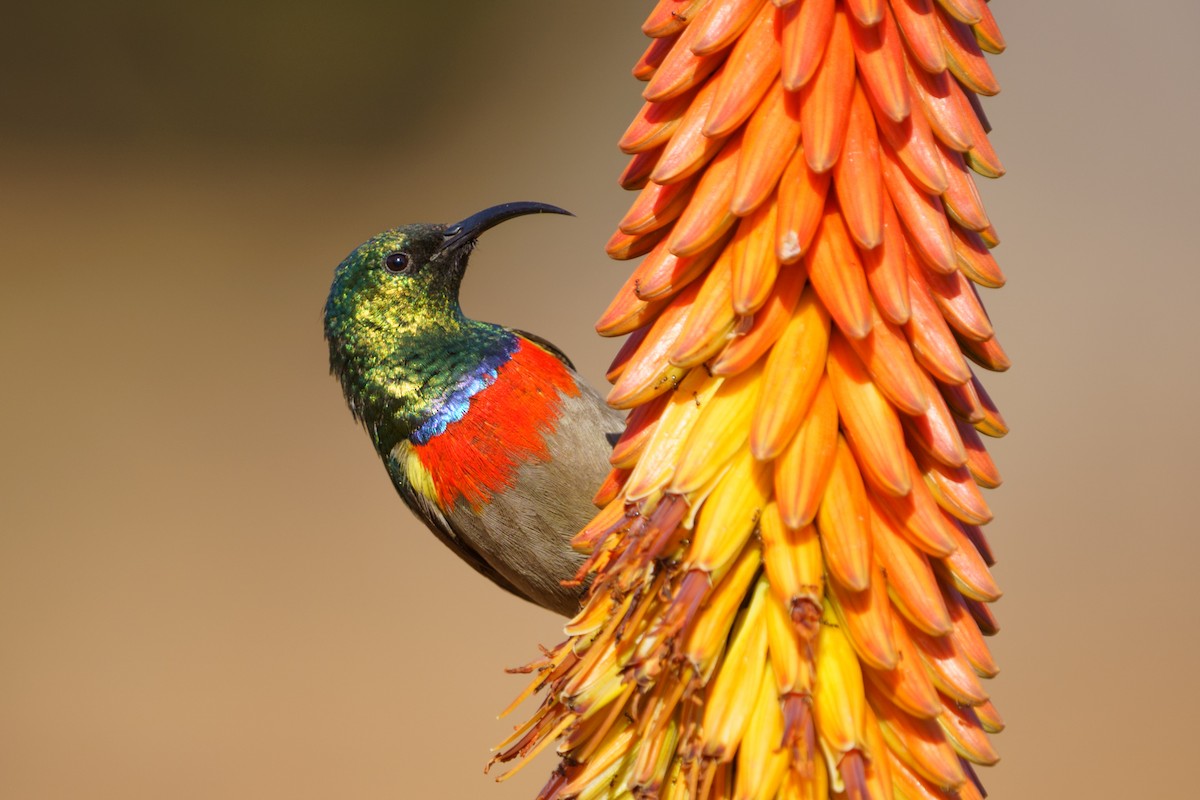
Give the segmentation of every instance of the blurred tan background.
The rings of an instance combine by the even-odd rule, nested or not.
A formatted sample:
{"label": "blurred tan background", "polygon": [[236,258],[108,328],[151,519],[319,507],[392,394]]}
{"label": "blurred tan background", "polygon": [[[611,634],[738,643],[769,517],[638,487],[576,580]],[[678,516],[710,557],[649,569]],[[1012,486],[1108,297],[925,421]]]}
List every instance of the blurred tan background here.
{"label": "blurred tan background", "polygon": [[[565,205],[579,218],[519,220],[486,236],[464,290],[467,313],[537,331],[564,347],[597,383],[616,348],[590,328],[628,268],[605,258],[601,247],[631,197],[614,184],[623,161],[614,144],[640,102],[629,68],[645,45],[638,28],[650,2],[461,4],[396,2],[163,4],[5,4],[0,37],[0,398],[4,453],[0,467],[0,798],[531,798],[553,762],[546,759],[499,787],[480,769],[509,724],[494,717],[525,684],[502,672],[558,639],[560,621],[483,583],[409,517],[327,373],[320,313],[334,264],[371,233],[406,221],[450,221],[502,200],[535,199]],[[993,62],[1006,92],[986,104],[1010,176],[984,188],[1010,286],[985,298],[1016,367],[986,381],[1014,430],[992,449],[1008,483],[991,496],[998,519],[990,528],[1004,588],[995,695],[1010,727],[997,741],[1005,761],[983,774],[994,798],[1186,796],[1199,708],[1190,678],[1200,671],[1196,493],[1198,431],[1196,194],[1198,118],[1195,4],[1171,0],[1141,12],[1127,4],[995,2],[1011,49]]]}

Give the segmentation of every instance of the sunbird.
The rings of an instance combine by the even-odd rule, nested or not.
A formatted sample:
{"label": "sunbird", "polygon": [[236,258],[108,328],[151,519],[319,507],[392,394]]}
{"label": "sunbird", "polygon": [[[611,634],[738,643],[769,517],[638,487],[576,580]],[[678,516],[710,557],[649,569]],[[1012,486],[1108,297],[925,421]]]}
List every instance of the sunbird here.
{"label": "sunbird", "polygon": [[580,582],[572,581],[585,558],[569,542],[597,511],[591,499],[609,471],[612,443],[624,428],[623,415],[612,409],[579,376],[562,350],[532,333],[465,317],[458,296],[471,253],[484,231],[517,216],[543,213],[570,214],[557,206],[532,202],[512,202],[490,207],[455,224],[412,224],[382,232],[359,246],[337,267],[324,313],[331,365],[354,417],[363,425],[405,504],[456,554],[503,589],[568,617],[579,610]]}

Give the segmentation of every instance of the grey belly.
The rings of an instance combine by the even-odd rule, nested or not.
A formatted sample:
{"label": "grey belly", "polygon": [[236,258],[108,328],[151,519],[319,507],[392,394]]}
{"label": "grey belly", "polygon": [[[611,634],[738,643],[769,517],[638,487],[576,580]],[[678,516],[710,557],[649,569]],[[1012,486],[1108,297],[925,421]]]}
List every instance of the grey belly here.
{"label": "grey belly", "polygon": [[590,521],[597,511],[591,499],[611,468],[608,461],[611,450],[609,435],[624,430],[623,416],[607,407],[591,389],[582,385],[579,397],[563,397],[563,412],[555,432],[546,438],[551,460],[526,463],[519,468],[513,485],[493,497],[480,514],[450,514],[450,521],[464,541],[533,602],[570,617],[577,613],[580,587],[564,588],[560,582],[574,577],[585,557],[570,547],[571,538]]}

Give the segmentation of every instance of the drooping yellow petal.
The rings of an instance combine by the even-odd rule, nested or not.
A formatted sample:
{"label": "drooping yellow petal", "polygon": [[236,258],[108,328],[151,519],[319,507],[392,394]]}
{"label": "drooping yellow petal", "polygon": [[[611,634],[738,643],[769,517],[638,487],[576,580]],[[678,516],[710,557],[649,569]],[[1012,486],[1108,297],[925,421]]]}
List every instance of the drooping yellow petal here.
{"label": "drooping yellow petal", "polygon": [[838,328],[850,338],[860,339],[868,333],[872,323],[870,298],[865,276],[856,248],[851,241],[843,219],[837,206],[830,204],[826,209],[813,243],[812,249],[806,260],[811,283]]}
{"label": "drooping yellow petal", "polygon": [[999,761],[999,756],[990,741],[975,711],[969,706],[960,705],[943,696],[942,701],[944,712],[938,719],[938,723],[950,744],[961,757],[977,764],[991,766]]}
{"label": "drooping yellow petal", "polygon": [[870,332],[861,339],[848,339],[848,343],[862,362],[881,393],[902,413],[908,415],[923,415],[931,404],[933,395],[936,391],[915,359],[909,344],[900,328],[882,316],[873,303],[872,308],[872,326]]}
{"label": "drooping yellow petal", "polygon": [[636,291],[637,286],[636,273],[634,273],[614,298],[612,302],[597,322],[595,328],[601,336],[618,336],[631,333],[654,321],[666,302],[653,303],[639,297]]}
{"label": "drooping yellow petal", "polygon": [[706,701],[702,724],[705,745],[703,752],[705,756],[723,761],[730,761],[753,715],[760,686],[768,676],[766,611],[768,602],[768,584],[761,578],[755,587],[749,606],[740,614],[732,635],[730,644],[722,664],[711,683]]}
{"label": "drooping yellow petal", "polygon": [[831,619],[828,624],[822,624],[816,646],[816,671],[818,678],[815,687],[813,708],[818,736],[829,760],[837,761],[843,755],[858,746],[863,739],[862,732],[865,710],[864,684],[858,659],[845,634]]}
{"label": "drooping yellow petal", "polygon": [[974,340],[964,336],[956,337],[964,354],[974,362],[991,371],[1002,372],[1010,368],[1011,362],[1008,356],[995,337],[980,341]]}
{"label": "drooping yellow petal", "polygon": [[680,119],[672,135],[658,155],[652,150],[643,155],[651,155],[651,162],[646,171],[647,176],[659,183],[667,184],[681,180],[696,173],[719,151],[724,142],[724,138],[710,138],[702,133],[703,126],[716,94],[716,83],[710,80],[698,90],[690,106]]}
{"label": "drooping yellow petal", "polygon": [[990,320],[984,311],[974,288],[965,276],[959,271],[948,274],[926,269],[921,273],[921,278],[929,289],[930,295],[948,323],[957,335],[976,342],[984,342],[994,338],[995,333]]}
{"label": "drooping yellow petal", "polygon": [[904,421],[906,430],[915,444],[927,454],[948,467],[959,467],[966,464],[967,454],[963,441],[958,432],[959,428],[932,380],[922,372],[917,377],[930,401],[926,409],[919,415],[905,417]]}
{"label": "drooping yellow petal", "polygon": [[874,497],[880,508],[909,538],[911,542],[927,554],[937,557],[948,555],[957,547],[954,524],[939,507],[927,486],[915,461],[909,453],[908,460],[912,490],[905,497],[895,497],[880,493]]}
{"label": "drooping yellow petal", "polygon": [[905,173],[912,181],[915,189],[935,196],[946,191],[949,183],[942,160],[936,146],[936,140],[924,114],[912,114],[900,121],[894,121],[876,110],[875,118],[878,122],[882,145],[903,168]]}
{"label": "drooping yellow petal", "polygon": [[642,31],[648,36],[656,38],[671,36],[680,32],[690,19],[690,15],[700,3],[695,0],[658,0],[655,6],[642,24]]}
{"label": "drooping yellow petal", "polygon": [[835,12],[831,33],[823,57],[813,77],[800,91],[802,139],[808,164],[814,172],[823,173],[829,170],[841,151],[847,125],[855,78],[854,55],[848,20],[844,11],[839,7]]}
{"label": "drooping yellow petal", "polygon": [[[643,92],[645,99],[657,102],[668,100],[700,84],[722,63],[721,53],[711,53],[704,55],[698,55],[692,50],[692,46],[702,31],[699,27],[688,25],[647,84]],[[701,0],[696,5],[700,5],[707,0]]]}
{"label": "drooping yellow petal", "polygon": [[681,383],[678,390],[655,403],[665,403],[646,446],[646,456],[638,460],[626,485],[626,497],[634,501],[651,496],[664,488],[675,472],[679,454],[683,449],[700,414],[721,385],[722,379],[710,377],[702,370],[693,370]]}
{"label": "drooping yellow petal", "polygon": [[786,6],[783,11],[782,52],[781,70],[785,87],[790,91],[796,91],[802,88],[813,76],[822,58],[833,27],[835,0],[805,0]]}
{"label": "drooping yellow petal", "polygon": [[999,92],[999,85],[968,24],[944,14],[939,9],[937,16],[940,37],[946,54],[949,69],[964,87],[979,94],[994,95]]}
{"label": "drooping yellow petal", "polygon": [[1006,42],[987,4],[983,3],[976,6],[980,16],[980,21],[972,26],[976,40],[982,49],[993,54],[1002,53],[1006,47]]}
{"label": "drooping yellow petal", "polygon": [[988,701],[972,707],[986,732],[991,733],[999,733],[1005,728],[1005,724],[1002,718],[997,711],[991,701]]}
{"label": "drooping yellow petal", "polygon": [[842,154],[833,168],[833,180],[849,232],[861,249],[865,251],[878,247],[883,241],[884,199],[877,127],[860,84],[854,92]]}
{"label": "drooping yellow petal", "polygon": [[732,49],[722,75],[712,81],[716,94],[707,115],[703,130],[707,136],[717,138],[726,136],[748,119],[771,84],[780,68],[780,48],[775,32],[776,10],[764,3],[743,35]]}
{"label": "drooping yellow petal", "polygon": [[895,669],[899,656],[893,632],[893,614],[887,594],[883,572],[874,568],[867,587],[857,591],[845,587],[833,576],[827,584],[827,605],[834,613],[846,636],[863,664],[881,670]]}
{"label": "drooping yellow petal", "polygon": [[769,466],[756,461],[749,453],[748,449],[743,449],[734,458],[701,509],[693,535],[693,540],[684,561],[684,568],[712,572],[724,566],[735,556],[749,538],[769,498],[771,471]]}
{"label": "drooping yellow petal", "polygon": [[689,180],[663,186],[650,180],[642,190],[638,198],[617,226],[623,233],[634,235],[650,232],[669,224],[681,214],[691,198],[691,192],[695,184]]}
{"label": "drooping yellow petal", "polygon": [[908,290],[908,276],[905,264],[907,246],[901,226],[890,198],[884,197],[881,202],[882,214],[881,243],[869,249],[859,247],[868,283],[876,306],[881,316],[896,325],[904,325],[910,317]]}
{"label": "drooping yellow petal", "polygon": [[939,636],[950,633],[953,626],[928,557],[908,540],[894,522],[873,503],[871,516],[874,550],[887,576],[888,591],[895,606],[912,624],[929,634]]}
{"label": "drooping yellow petal", "polygon": [[954,789],[964,784],[967,779],[955,753],[938,724],[932,720],[922,720],[908,714],[897,706],[869,681],[865,686],[870,705],[878,719],[887,744],[901,759],[918,773],[938,786]]}
{"label": "drooping yellow petal", "polygon": [[980,684],[977,676],[966,657],[959,651],[956,638],[952,636],[932,636],[906,622],[908,632],[916,651],[930,678],[937,689],[957,702],[972,705],[977,705],[987,700],[987,695]]}
{"label": "drooping yellow petal", "polygon": [[726,248],[705,277],[685,319],[667,353],[667,357],[671,364],[681,368],[687,369],[706,361],[723,348],[736,320],[731,301],[731,252]]}
{"label": "drooping yellow petal", "polygon": [[761,568],[761,550],[751,541],[738,557],[734,564],[715,585],[710,593],[705,614],[698,618],[688,634],[681,649],[682,654],[694,668],[698,676],[706,683],[710,677],[718,658],[725,650],[727,636],[735,616],[753,579]]}
{"label": "drooping yellow petal", "polygon": [[[950,73],[944,71],[930,72],[909,60],[908,73],[913,96],[922,110],[933,134],[946,146],[959,153],[966,153],[974,143],[978,121],[971,113],[972,120],[964,119],[963,112],[970,109],[959,91],[956,95],[953,90],[959,88]],[[937,44],[940,49],[940,36]]]}
{"label": "drooping yellow petal", "polygon": [[833,470],[837,452],[838,426],[837,406],[827,380],[819,382],[808,413],[791,439],[776,461],[775,478],[775,491],[782,517],[788,527],[799,528],[812,522],[816,516]]}
{"label": "drooping yellow petal", "polygon": [[696,254],[715,242],[734,224],[735,218],[730,208],[742,140],[741,134],[735,134],[728,139],[720,151],[708,166],[697,184],[695,191],[668,239],[668,249],[677,256],[683,257]]}
{"label": "drooping yellow petal", "polygon": [[942,197],[946,211],[956,223],[968,229],[976,231],[988,228],[991,224],[977,189],[962,155],[939,141],[938,144],[944,171],[947,178],[947,188]]}
{"label": "drooping yellow petal", "polygon": [[954,422],[967,453],[967,461],[966,465],[976,483],[985,488],[996,488],[1002,483],[1002,479],[993,460],[986,450],[976,430],[968,422],[956,418]]}
{"label": "drooping yellow petal", "polygon": [[753,711],[738,751],[738,763],[733,796],[734,800],[757,800],[761,798],[774,796],[788,767],[788,752],[778,746],[783,734],[783,719],[780,709],[780,699],[776,691],[773,671],[769,662],[760,686],[758,697],[753,703]]}
{"label": "drooping yellow petal", "polygon": [[1000,600],[1001,591],[978,550],[967,538],[966,534],[962,534],[958,548],[941,561],[941,574],[963,594],[972,599],[988,603]]}
{"label": "drooping yellow petal", "polygon": [[901,0],[890,5],[909,53],[923,71],[930,73],[942,73],[946,68],[946,60],[936,21],[933,15],[933,0]]}
{"label": "drooping yellow petal", "polygon": [[693,94],[683,94],[669,101],[658,103],[646,102],[618,142],[618,147],[624,152],[631,155],[651,150],[666,143],[677,127],[684,113],[693,101]]}
{"label": "drooping yellow petal", "polygon": [[864,676],[876,685],[880,692],[891,699],[905,712],[921,719],[932,719],[942,712],[942,706],[938,694],[919,659],[912,641],[903,622],[893,615],[892,620],[897,659],[893,669],[885,670],[868,667],[864,669]]}
{"label": "drooping yellow petal", "polygon": [[980,236],[977,232],[966,230],[958,225],[951,225],[951,230],[957,266],[971,281],[989,288],[999,288],[1005,284],[1006,278]]}
{"label": "drooping yellow petal", "polygon": [[851,591],[862,591],[870,584],[871,546],[867,500],[860,471],[844,438],[839,435],[832,468],[817,514],[817,521],[829,574]]}
{"label": "drooping yellow petal", "polygon": [[628,469],[614,467],[610,472],[593,497],[592,504],[602,509],[618,497],[623,488],[629,473]]}
{"label": "drooping yellow petal", "polygon": [[919,363],[939,381],[948,384],[961,384],[970,380],[971,372],[943,316],[930,295],[927,285],[913,277],[914,270],[910,268],[909,293],[911,314],[905,329],[912,344],[913,352]]}
{"label": "drooping yellow petal", "polygon": [[763,391],[751,425],[750,438],[751,449],[757,458],[767,460],[779,455],[791,439],[810,406],[820,384],[829,340],[830,324],[828,316],[811,289],[802,294],[790,320],[766,361],[763,378]]}
{"label": "drooping yellow petal", "polygon": [[662,301],[670,298],[694,280],[704,275],[720,252],[719,243],[697,254],[681,258],[667,250],[668,240],[663,240],[651,251],[633,273],[633,290],[636,296],[648,302]]}
{"label": "drooping yellow petal", "polygon": [[981,525],[991,521],[992,514],[978,487],[965,467],[949,467],[933,458],[918,448],[914,454],[927,486],[940,506],[947,512],[964,523],[972,525]]}
{"label": "drooping yellow petal", "polygon": [[1005,174],[1005,169],[988,139],[983,124],[974,112],[972,100],[976,96],[960,87],[957,81],[947,80],[952,101],[956,104],[955,113],[963,117],[963,124],[966,128],[971,145],[964,155],[969,166],[976,172],[986,177],[997,178]]}
{"label": "drooping yellow petal", "polygon": [[730,200],[732,214],[744,217],[760,206],[772,195],[800,139],[800,123],[797,106],[792,95],[784,90],[781,81],[777,79],[747,123],[744,144],[740,155],[734,191]]}
{"label": "drooping yellow petal", "polygon": [[780,263],[775,253],[774,240],[777,223],[777,203],[773,198],[758,207],[738,222],[737,230],[730,244],[733,256],[732,267],[732,301],[735,311],[742,315],[752,314],[765,303],[780,269]]}
{"label": "drooping yellow petal", "polygon": [[[674,34],[653,39],[631,70],[632,76],[641,81],[647,81],[651,78],[668,54],[678,39],[678,35]],[[666,0],[668,4],[674,0]]]}
{"label": "drooping yellow petal", "polygon": [[[731,375],[738,374],[757,362],[760,357],[773,347],[789,323],[807,279],[807,273],[800,264],[792,264],[783,269],[764,307],[748,317],[742,317],[734,336],[718,357],[711,362],[710,368],[714,375]],[[748,329],[739,330],[747,320],[752,320]]]}
{"label": "drooping yellow petal", "polygon": [[739,41],[739,37],[750,23],[758,9],[765,4],[765,0],[728,0],[728,2],[708,3],[692,23],[699,29],[691,46],[692,51],[699,55],[706,55],[723,49],[735,41]]}
{"label": "drooping yellow petal", "polygon": [[[618,184],[623,188],[631,190],[639,190],[644,186],[661,155],[666,145],[634,154],[618,178]],[[608,245],[605,252],[609,250]]]}
{"label": "drooping yellow petal", "polygon": [[[762,385],[762,370],[751,370],[721,382],[720,388],[705,402],[697,395],[693,398],[699,411],[697,419],[676,459],[677,466],[669,490],[680,495],[694,492],[710,480],[716,472],[723,469],[736,452],[743,448],[748,420],[759,398]],[[729,436],[730,431],[740,432]],[[681,401],[687,403],[686,395]]]}
{"label": "drooping yellow petal", "polygon": [[861,82],[875,104],[889,120],[899,123],[910,115],[911,102],[899,29],[887,4],[879,2],[877,6],[877,18],[868,23],[854,15],[851,16],[851,37]]}
{"label": "drooping yellow petal", "polygon": [[973,423],[979,432],[992,437],[1004,437],[1008,431],[1008,427],[998,409],[976,376],[972,375],[971,380],[971,386],[979,404],[979,410],[983,417],[981,421]]}
{"label": "drooping yellow petal", "polygon": [[[824,580],[820,546],[816,530],[809,524],[795,530],[786,526],[775,503],[769,503],[764,510],[760,523],[764,565],[771,588],[781,606],[798,629],[809,638],[815,635],[824,595]],[[793,670],[776,669],[781,678],[790,676]]]}
{"label": "drooping yellow petal", "polygon": [[779,260],[785,264],[795,263],[807,250],[820,221],[831,176],[830,172],[816,173],[809,165],[802,145],[796,149],[781,178],[778,199],[776,242],[776,252]]}
{"label": "drooping yellow petal", "polygon": [[835,331],[831,341],[827,370],[841,420],[844,434],[864,476],[875,489],[896,496],[906,495],[911,489],[903,431],[895,410],[874,382],[843,336]]}
{"label": "drooping yellow petal", "polygon": [[683,370],[670,364],[667,360],[667,353],[676,340],[699,291],[699,286],[693,283],[671,300],[661,312],[621,372],[607,398],[609,403],[617,408],[630,408],[647,401],[675,387],[684,374]]}
{"label": "drooping yellow petal", "polygon": [[885,185],[916,253],[931,267],[947,273],[955,269],[954,251],[948,225],[941,202],[936,194],[945,188],[928,192],[914,185],[895,151],[884,141],[882,149],[882,169]]}
{"label": "drooping yellow petal", "polygon": [[636,234],[632,234],[619,230],[611,236],[605,247],[606,253],[612,258],[619,260],[628,260],[644,255],[663,239],[667,231],[664,227]]}

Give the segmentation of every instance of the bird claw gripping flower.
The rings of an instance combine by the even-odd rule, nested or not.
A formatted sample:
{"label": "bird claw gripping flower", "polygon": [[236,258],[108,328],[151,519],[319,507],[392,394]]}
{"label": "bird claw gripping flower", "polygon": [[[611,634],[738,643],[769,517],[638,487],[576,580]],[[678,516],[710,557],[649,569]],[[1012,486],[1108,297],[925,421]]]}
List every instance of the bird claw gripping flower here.
{"label": "bird claw gripping flower", "polygon": [[1005,47],[986,0],[658,0],[642,28],[652,41],[633,69],[646,101],[618,144],[632,158],[619,183],[639,193],[606,249],[617,260],[645,256],[596,325],[601,335],[629,335],[609,370],[611,405],[631,412],[596,496],[600,509],[573,540],[586,555],[572,586],[590,578],[582,609],[566,626],[567,639],[527,669],[537,674],[523,698],[542,691],[541,706],[498,750],[495,762],[523,758],[555,743],[562,760],[538,798],[850,798],[943,800],[983,796],[974,767],[998,760],[988,736],[1004,727],[982,681],[998,672],[984,639],[997,631],[988,605],[1000,596],[982,527],[992,516],[982,492],[1001,480],[978,435],[1003,436],[1008,428],[973,371],[1009,367],[977,291],[1005,283],[990,250],[999,241],[970,175],[1002,176],[978,97],[999,91],[985,56]]}

